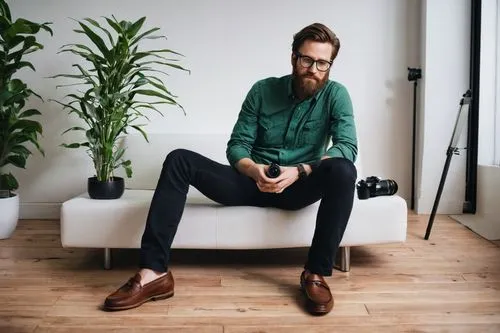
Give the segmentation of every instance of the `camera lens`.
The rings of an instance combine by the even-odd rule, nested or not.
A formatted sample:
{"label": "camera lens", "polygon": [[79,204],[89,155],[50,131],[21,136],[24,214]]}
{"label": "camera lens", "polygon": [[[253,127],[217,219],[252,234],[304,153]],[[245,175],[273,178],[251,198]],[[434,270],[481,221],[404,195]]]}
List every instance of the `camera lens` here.
{"label": "camera lens", "polygon": [[397,183],[393,180],[388,179],[386,180],[381,180],[377,183],[375,193],[376,196],[385,195],[393,195],[397,192],[398,188],[398,187]]}
{"label": "camera lens", "polygon": [[275,163],[271,163],[271,164],[268,168],[266,173],[267,177],[272,178],[276,178],[281,174],[281,170],[279,165]]}

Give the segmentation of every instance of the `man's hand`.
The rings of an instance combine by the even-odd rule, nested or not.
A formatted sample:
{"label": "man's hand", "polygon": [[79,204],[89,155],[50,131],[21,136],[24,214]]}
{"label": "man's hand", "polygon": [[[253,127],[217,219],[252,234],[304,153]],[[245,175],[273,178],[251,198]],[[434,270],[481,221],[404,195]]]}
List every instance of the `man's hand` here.
{"label": "man's hand", "polygon": [[249,171],[249,176],[254,179],[258,187],[261,192],[276,193],[281,189],[278,184],[279,180],[279,177],[275,178],[271,178],[267,177],[266,172],[269,167],[268,165],[258,164],[254,164]]}
{"label": "man's hand", "polygon": [[[271,178],[267,177],[266,172],[270,165],[257,164],[248,158],[243,158],[236,165],[237,169],[242,173],[253,179],[256,183],[260,191],[270,193],[281,193],[288,187],[294,183],[299,177],[299,172],[296,166],[292,166],[287,167],[281,166],[281,174],[276,178]],[[307,174],[309,175],[312,171],[310,165],[306,164],[304,166]]]}
{"label": "man's hand", "polygon": [[250,176],[255,180],[258,187],[260,191],[264,192],[273,193],[282,193],[285,189],[296,181],[299,177],[299,173],[297,167],[280,167],[281,171],[280,175],[275,178],[270,178],[266,176],[266,172],[269,167],[268,165],[256,164],[250,169],[251,174]]}
{"label": "man's hand", "polygon": [[275,184],[277,188],[275,192],[273,193],[281,193],[288,187],[294,183],[299,177],[299,172],[297,167],[293,166],[294,167],[280,167],[281,169],[281,175],[274,179],[278,182]]}
{"label": "man's hand", "polygon": [[257,164],[248,158],[243,158],[236,164],[236,168],[243,174],[253,179],[256,183],[260,191],[264,192],[275,193],[279,190],[278,186],[276,184],[279,180],[276,178],[270,178],[266,176],[266,171],[269,166],[261,164]]}

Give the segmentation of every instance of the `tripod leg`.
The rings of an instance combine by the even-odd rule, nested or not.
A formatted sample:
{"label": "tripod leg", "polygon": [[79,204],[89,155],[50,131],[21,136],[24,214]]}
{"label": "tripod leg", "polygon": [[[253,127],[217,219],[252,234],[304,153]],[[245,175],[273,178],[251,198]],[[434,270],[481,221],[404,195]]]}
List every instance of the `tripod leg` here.
{"label": "tripod leg", "polygon": [[435,216],[439,203],[440,198],[444,187],[444,185],[449,168],[451,160],[451,158],[453,154],[453,148],[449,147],[451,148],[448,148],[447,156],[445,164],[438,189],[435,200],[430,217],[427,228],[425,236],[425,240],[428,240],[429,238]]}

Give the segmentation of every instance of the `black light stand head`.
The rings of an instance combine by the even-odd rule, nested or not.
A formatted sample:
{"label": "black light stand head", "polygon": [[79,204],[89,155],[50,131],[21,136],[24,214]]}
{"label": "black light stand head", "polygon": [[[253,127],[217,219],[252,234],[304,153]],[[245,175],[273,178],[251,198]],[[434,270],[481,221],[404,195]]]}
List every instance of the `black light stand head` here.
{"label": "black light stand head", "polygon": [[417,80],[422,78],[422,72],[420,68],[412,68],[408,67],[408,81],[417,81]]}

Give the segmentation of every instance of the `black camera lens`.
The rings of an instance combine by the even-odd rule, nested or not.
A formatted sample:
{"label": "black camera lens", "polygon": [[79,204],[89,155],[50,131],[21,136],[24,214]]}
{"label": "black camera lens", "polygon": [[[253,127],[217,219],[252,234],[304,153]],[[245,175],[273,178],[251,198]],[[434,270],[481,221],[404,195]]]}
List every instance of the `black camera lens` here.
{"label": "black camera lens", "polygon": [[385,180],[381,180],[376,184],[375,193],[376,196],[387,195],[393,195],[398,191],[398,187],[397,183],[393,180],[389,179]]}
{"label": "black camera lens", "polygon": [[398,191],[398,187],[397,183],[393,180],[389,179],[382,179],[376,176],[371,176],[357,182],[356,186],[359,199],[367,199],[372,197],[383,196],[387,196],[394,195]]}
{"label": "black camera lens", "polygon": [[281,170],[279,165],[275,163],[271,163],[271,164],[268,168],[266,174],[267,177],[272,178],[276,178],[281,174]]}

